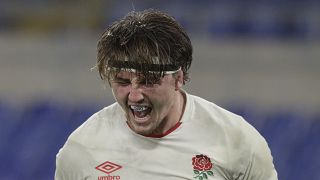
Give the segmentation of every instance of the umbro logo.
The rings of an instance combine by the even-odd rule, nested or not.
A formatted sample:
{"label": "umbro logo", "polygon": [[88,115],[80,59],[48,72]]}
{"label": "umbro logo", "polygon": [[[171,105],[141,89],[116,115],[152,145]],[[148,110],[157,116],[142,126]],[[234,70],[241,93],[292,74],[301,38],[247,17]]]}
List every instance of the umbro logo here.
{"label": "umbro logo", "polygon": [[110,174],[115,171],[123,167],[121,166],[116,164],[108,161],[105,162],[96,167],[96,169],[108,174]]}
{"label": "umbro logo", "polygon": [[111,176],[110,174],[120,169],[121,168],[123,167],[119,165],[111,162],[109,161],[107,161],[101,164],[94,168],[105,173],[109,175],[107,176],[100,176],[99,175],[98,180],[119,180],[120,178],[120,176]]}

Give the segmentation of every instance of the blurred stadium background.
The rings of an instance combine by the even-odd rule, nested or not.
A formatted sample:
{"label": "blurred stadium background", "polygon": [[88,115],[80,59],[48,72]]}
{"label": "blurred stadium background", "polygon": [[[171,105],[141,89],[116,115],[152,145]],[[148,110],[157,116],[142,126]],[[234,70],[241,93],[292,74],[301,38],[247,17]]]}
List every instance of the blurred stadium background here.
{"label": "blurred stadium background", "polygon": [[263,0],[259,1],[249,0],[119,0],[90,0],[71,0],[67,1],[57,0],[0,0],[0,156],[0,180],[27,179],[53,179],[55,166],[55,155],[70,133],[96,111],[114,102],[110,89],[101,82],[96,71],[89,70],[95,65],[97,40],[107,25],[130,11],[154,8],[170,13],[179,20],[191,36],[194,48],[194,61],[191,71],[191,81],[184,87],[188,92],[201,96],[245,117],[250,123],[258,129],[268,142],[272,151],[276,168],[280,179],[300,180],[302,179],[315,180],[320,178],[320,112],[320,2],[316,0]]}

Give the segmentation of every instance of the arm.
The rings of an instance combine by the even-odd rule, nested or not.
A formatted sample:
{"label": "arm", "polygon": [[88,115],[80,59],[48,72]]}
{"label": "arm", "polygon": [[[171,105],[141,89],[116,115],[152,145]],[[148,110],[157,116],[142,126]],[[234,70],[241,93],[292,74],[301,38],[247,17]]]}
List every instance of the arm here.
{"label": "arm", "polygon": [[78,180],[85,179],[92,173],[91,170],[92,169],[89,162],[88,161],[88,154],[87,154],[82,150],[81,146],[74,143],[67,142],[65,146],[61,149],[60,150],[56,157],[56,163],[55,180]]}
{"label": "arm", "polygon": [[253,144],[251,155],[249,159],[248,164],[245,170],[243,179],[246,180],[278,180],[277,173],[273,163],[273,159],[271,153],[271,152],[265,140],[260,135],[259,138],[254,142],[252,142]]}

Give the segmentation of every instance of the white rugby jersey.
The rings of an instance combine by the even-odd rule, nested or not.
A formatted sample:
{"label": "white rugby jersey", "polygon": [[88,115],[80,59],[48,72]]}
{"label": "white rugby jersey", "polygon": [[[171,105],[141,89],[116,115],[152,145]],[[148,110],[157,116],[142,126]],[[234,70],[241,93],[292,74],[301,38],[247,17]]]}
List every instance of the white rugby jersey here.
{"label": "white rugby jersey", "polygon": [[187,100],[185,110],[181,122],[162,137],[146,137],[135,133],[127,126],[124,112],[117,103],[108,106],[95,114],[71,134],[64,146],[57,154],[55,180],[168,180],[206,180],[277,180],[277,173],[273,164],[271,153],[265,140],[258,132],[241,117],[199,97],[187,94]]}

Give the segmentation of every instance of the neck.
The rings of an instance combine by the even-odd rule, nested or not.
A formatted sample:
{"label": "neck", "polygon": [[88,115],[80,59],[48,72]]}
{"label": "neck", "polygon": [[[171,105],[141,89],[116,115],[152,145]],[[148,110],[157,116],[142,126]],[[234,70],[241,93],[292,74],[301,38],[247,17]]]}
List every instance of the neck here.
{"label": "neck", "polygon": [[185,93],[181,90],[178,91],[179,95],[178,96],[179,100],[178,98],[179,106],[179,117],[177,121],[178,122],[180,121],[184,113],[184,111],[186,103],[186,97]]}
{"label": "neck", "polygon": [[163,126],[162,130],[162,132],[153,132],[156,134],[167,134],[168,132],[169,131],[179,123],[184,113],[184,110],[186,102],[186,96],[183,91],[179,90],[177,90],[176,93],[177,93],[175,102],[173,105],[173,109],[172,107],[171,112],[172,116],[170,117],[165,121],[163,121],[161,126]]}

